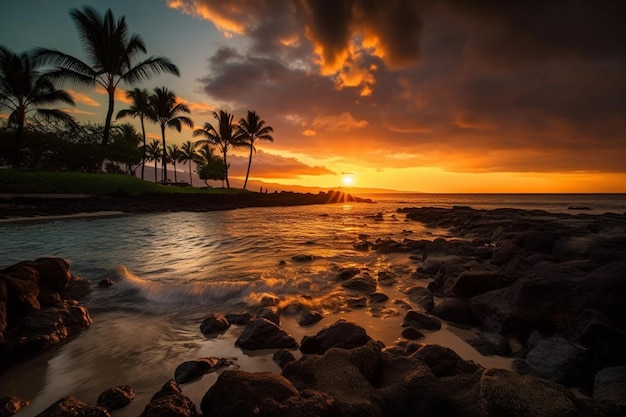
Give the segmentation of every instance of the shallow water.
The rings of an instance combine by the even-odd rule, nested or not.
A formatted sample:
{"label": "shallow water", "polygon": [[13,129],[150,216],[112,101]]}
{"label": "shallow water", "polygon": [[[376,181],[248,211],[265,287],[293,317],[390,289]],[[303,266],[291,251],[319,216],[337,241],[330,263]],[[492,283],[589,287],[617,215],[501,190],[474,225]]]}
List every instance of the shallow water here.
{"label": "shallow water", "polygon": [[[71,272],[95,283],[104,278],[111,278],[116,283],[109,289],[95,288],[85,301],[94,319],[93,325],[52,352],[16,366],[0,374],[0,396],[15,395],[32,401],[19,416],[34,416],[64,395],[73,395],[93,405],[99,393],[112,386],[129,384],[136,389],[138,397],[130,406],[116,412],[116,416],[138,415],[154,392],[173,376],[176,366],[185,361],[207,356],[233,358],[236,367],[248,371],[281,371],[271,358],[273,351],[244,352],[233,345],[243,328],[235,326],[215,337],[207,338],[198,331],[202,319],[211,312],[256,311],[265,295],[277,296],[282,302],[281,326],[298,341],[341,318],[355,322],[364,327],[370,336],[389,345],[398,340],[405,311],[402,302],[411,304],[401,290],[411,286],[428,284],[410,277],[418,265],[405,254],[381,254],[354,250],[353,243],[366,234],[369,240],[388,237],[398,240],[447,237],[449,231],[429,229],[419,223],[406,221],[396,208],[417,205],[447,205],[445,200],[425,202],[421,196],[403,196],[386,198],[375,204],[359,203],[280,208],[259,208],[203,213],[177,213],[5,223],[0,224],[0,267],[43,256],[60,256],[71,262]],[[379,289],[391,298],[386,304],[351,311],[345,307],[346,292],[335,279],[338,269],[350,266],[368,268],[374,277],[379,271],[391,271],[398,277],[397,285]],[[461,356],[489,367],[510,367],[510,359],[482,356],[462,340],[473,335],[472,330],[461,330],[445,325],[440,332],[427,332],[425,341],[451,347]],[[184,385],[183,390],[198,406],[203,395],[218,376],[209,373],[200,380]],[[324,320],[310,327],[300,327],[297,323],[302,307],[312,307],[324,312]],[[297,262],[291,258],[296,255],[312,255],[313,261]],[[557,207],[567,210],[565,199]]]}

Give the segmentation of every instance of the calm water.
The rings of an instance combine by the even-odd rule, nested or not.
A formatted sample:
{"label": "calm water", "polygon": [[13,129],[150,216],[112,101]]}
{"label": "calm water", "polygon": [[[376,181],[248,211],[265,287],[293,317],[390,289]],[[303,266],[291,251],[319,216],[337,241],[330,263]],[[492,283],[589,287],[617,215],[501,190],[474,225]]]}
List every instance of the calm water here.
{"label": "calm water", "polygon": [[[69,260],[73,273],[95,283],[104,278],[114,279],[115,285],[108,289],[96,289],[85,301],[95,321],[90,328],[56,350],[0,374],[0,396],[17,395],[32,402],[19,416],[35,415],[63,396],[72,394],[89,403],[95,403],[98,394],[111,386],[129,384],[135,387],[138,397],[130,406],[116,413],[119,417],[139,414],[152,394],[173,375],[177,365],[184,361],[207,356],[232,357],[239,368],[250,371],[280,370],[271,360],[271,352],[243,352],[232,347],[242,328],[233,327],[217,337],[207,338],[199,332],[199,323],[210,312],[255,311],[265,295],[279,296],[285,311],[281,317],[281,326],[298,340],[342,318],[358,322],[375,338],[391,344],[398,339],[405,310],[401,301],[408,302],[401,290],[414,285],[427,285],[410,277],[417,265],[404,254],[384,255],[354,250],[352,244],[365,234],[371,240],[388,237],[400,240],[408,236],[414,239],[448,236],[447,230],[428,229],[415,222],[409,222],[395,212],[399,207],[468,205],[477,208],[511,207],[573,213],[626,212],[626,195],[468,195],[394,194],[369,196],[378,202],[283,208],[257,208],[205,213],[177,213],[0,223],[0,267],[43,256],[58,256]],[[373,276],[380,271],[391,271],[399,277],[397,286],[382,289],[391,299],[385,306],[352,311],[345,308],[345,293],[334,278],[338,269],[347,266],[368,267]],[[444,330],[426,335],[426,341],[450,346],[462,356],[489,366],[509,367],[509,359],[482,357],[462,340],[473,333],[443,326]],[[302,328],[296,324],[303,304],[324,311],[325,319],[312,327]],[[214,383],[216,376],[211,374],[182,388],[198,404],[205,391]],[[311,262],[294,262],[292,255],[314,255]],[[585,207],[591,210],[568,210],[569,207]],[[381,212],[384,220],[375,219]]]}

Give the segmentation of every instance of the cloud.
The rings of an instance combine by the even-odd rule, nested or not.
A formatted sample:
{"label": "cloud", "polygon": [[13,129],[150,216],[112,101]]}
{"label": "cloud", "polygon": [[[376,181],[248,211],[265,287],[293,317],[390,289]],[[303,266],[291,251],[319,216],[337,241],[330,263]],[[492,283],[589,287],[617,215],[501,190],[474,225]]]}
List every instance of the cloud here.
{"label": "cloud", "polygon": [[[114,95],[115,100],[118,101],[122,102],[126,104],[131,104],[133,99],[129,99],[126,95],[126,90],[125,90],[121,88],[116,88]],[[107,95],[108,93],[107,92],[102,86],[98,85],[95,90],[98,93],[103,95]]]}
{"label": "cloud", "polygon": [[367,120],[357,120],[348,112],[344,112],[337,116],[331,115],[316,117],[311,124],[312,128],[318,130],[324,130],[334,132],[338,131],[345,132],[366,127],[368,124]]}
{"label": "cloud", "polygon": [[84,104],[90,106],[95,107],[99,107],[100,103],[94,100],[90,97],[83,93],[77,92],[73,90],[68,90],[68,91],[74,100],[75,102]]}
{"label": "cloud", "polygon": [[[279,179],[297,179],[306,176],[335,175],[336,173],[323,166],[311,166],[303,163],[295,158],[291,157],[290,158],[268,153],[258,150],[253,156],[250,174],[251,177]],[[227,160],[231,165],[228,175],[245,177],[248,164],[248,157],[234,155],[230,155]]]}

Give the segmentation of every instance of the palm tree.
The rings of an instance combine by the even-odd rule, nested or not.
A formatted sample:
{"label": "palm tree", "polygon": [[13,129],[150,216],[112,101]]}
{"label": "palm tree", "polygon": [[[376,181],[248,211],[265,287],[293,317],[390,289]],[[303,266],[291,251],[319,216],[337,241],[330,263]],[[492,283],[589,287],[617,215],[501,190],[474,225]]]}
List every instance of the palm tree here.
{"label": "palm tree", "polygon": [[[154,94],[149,97],[149,102],[147,115],[152,120],[159,125],[161,129],[163,149],[167,149],[166,145],[165,132],[166,127],[172,127],[181,132],[183,124],[193,129],[194,123],[189,117],[178,115],[181,113],[190,113],[189,107],[182,103],[177,103],[177,99],[176,95],[165,87],[154,88]],[[163,158],[163,181],[167,181],[167,166],[166,158]]]}
{"label": "palm tree", "polygon": [[7,121],[16,125],[13,161],[14,165],[19,165],[19,154],[27,113],[34,111],[38,115],[48,120],[58,120],[69,125],[76,125],[74,118],[62,110],[46,108],[46,106],[62,103],[74,105],[74,101],[69,93],[64,90],[55,88],[51,80],[39,71],[40,63],[34,59],[32,53],[23,53],[19,55],[0,44],[0,108],[7,107],[11,112]]}
{"label": "palm tree", "polygon": [[162,150],[160,142],[156,139],[153,139],[146,147],[146,157],[148,161],[154,161],[154,181],[157,182],[157,163],[161,160],[162,154]]}
{"label": "palm tree", "polygon": [[139,117],[141,123],[143,142],[143,149],[141,173],[141,178],[143,181],[144,176],[146,157],[146,136],[144,122],[146,115],[148,104],[148,91],[145,89],[134,88],[133,90],[126,92],[126,97],[132,100],[132,105],[127,109],[119,110],[115,120],[126,117]]}
{"label": "palm tree", "polygon": [[175,179],[174,183],[178,183],[177,178],[177,173],[176,166],[177,162],[180,162],[182,153],[178,145],[174,144],[172,145],[168,145],[167,150],[167,156],[169,161],[173,164],[174,170]]}
{"label": "palm tree", "polygon": [[220,113],[213,112],[213,116],[218,122],[217,130],[212,124],[207,122],[202,129],[196,129],[193,133],[193,137],[204,137],[204,139],[197,142],[216,146],[221,151],[224,167],[225,179],[227,188],[230,188],[228,173],[227,152],[232,148],[236,148],[247,147],[246,143],[242,140],[242,136],[237,127],[232,122],[234,116],[220,109]]}
{"label": "palm tree", "polygon": [[250,148],[249,161],[246,176],[243,187],[245,190],[247,183],[251,165],[253,151],[256,152],[254,144],[256,140],[261,140],[273,142],[273,138],[271,134],[274,129],[270,126],[265,126],[265,121],[260,119],[260,118],[255,111],[248,111],[246,118],[242,118],[240,119],[238,128],[242,133],[243,140],[248,144]]}
{"label": "palm tree", "polygon": [[188,140],[182,144],[181,151],[180,161],[183,163],[188,162],[189,164],[189,173],[190,185],[193,186],[192,173],[192,162],[196,161],[197,155],[196,148],[196,144],[195,144]]}
{"label": "palm tree", "polygon": [[70,15],[75,24],[86,53],[89,59],[88,63],[55,49],[39,48],[36,53],[43,63],[55,65],[57,67],[48,74],[53,77],[74,84],[95,87],[99,85],[104,88],[108,95],[108,106],[102,140],[102,162],[104,158],[104,150],[108,144],[114,107],[114,97],[116,89],[121,82],[132,85],[148,79],[155,75],[166,73],[180,75],[178,68],[167,58],[159,56],[151,56],[141,62],[135,62],[139,53],[146,53],[146,47],[142,38],[135,34],[129,35],[129,29],[124,16],[116,20],[109,8],[102,17],[93,7],[85,6],[83,10],[71,9]]}

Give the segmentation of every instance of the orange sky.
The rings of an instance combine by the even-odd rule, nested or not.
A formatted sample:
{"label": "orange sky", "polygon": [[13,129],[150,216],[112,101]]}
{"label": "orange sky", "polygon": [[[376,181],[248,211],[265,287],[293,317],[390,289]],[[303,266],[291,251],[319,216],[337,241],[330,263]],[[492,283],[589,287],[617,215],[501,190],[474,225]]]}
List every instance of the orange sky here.
{"label": "orange sky", "polygon": [[[198,127],[211,120],[211,111],[225,109],[239,118],[248,110],[256,110],[274,129],[275,143],[258,144],[250,177],[267,182],[328,187],[342,186],[342,177],[349,173],[355,180],[354,186],[430,192],[626,192],[626,56],[623,52],[626,34],[621,18],[626,15],[626,2],[612,1],[490,2],[486,1],[392,0],[325,2],[310,0],[279,0],[264,2],[241,0],[156,0],[148,9],[144,3],[115,0],[106,3],[117,16],[125,15],[132,31],[145,39],[149,54],[169,56],[180,68],[182,77],[162,76],[141,87],[169,86],[192,110],[192,118]],[[26,0],[7,7],[0,22],[0,40],[17,52],[36,46],[52,47],[77,55],[83,53],[67,11],[83,4],[77,0],[63,0],[63,7],[38,0]],[[79,120],[103,122],[106,106],[103,93],[73,90],[78,105],[72,110]],[[27,38],[7,37],[20,28],[11,26],[26,9],[33,17]],[[243,154],[231,157],[231,177],[245,175],[247,157]],[[168,141],[176,144],[192,138],[190,129],[179,134],[171,129]],[[149,124],[149,137],[158,137],[158,128]],[[120,93],[115,111],[127,107]],[[54,25],[58,31],[45,31],[43,25]]]}

